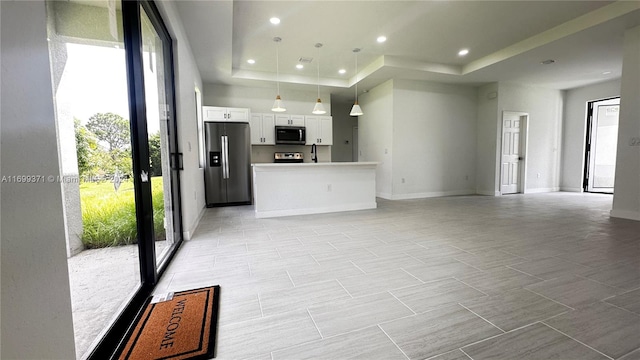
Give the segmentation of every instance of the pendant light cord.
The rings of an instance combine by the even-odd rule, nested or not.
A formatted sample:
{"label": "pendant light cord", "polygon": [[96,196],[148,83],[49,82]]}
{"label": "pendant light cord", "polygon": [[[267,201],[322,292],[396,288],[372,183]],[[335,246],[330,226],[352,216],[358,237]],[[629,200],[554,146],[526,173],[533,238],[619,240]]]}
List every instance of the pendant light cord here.
{"label": "pendant light cord", "polygon": [[318,99],[320,99],[320,94],[319,87],[320,83],[319,78],[319,69],[320,63],[319,65],[320,59],[320,49],[322,46],[323,45],[319,43],[315,45],[318,50],[318,54],[317,69],[317,85]]}
{"label": "pendant light cord", "polygon": [[277,95],[280,95],[279,86],[279,44],[281,40],[278,37],[276,41],[276,66],[277,70],[276,74],[277,88]]}
{"label": "pendant light cord", "polygon": [[360,50],[361,49],[357,48],[353,50],[353,51],[355,55],[355,74],[356,78],[355,87],[355,102],[358,103],[358,53]]}

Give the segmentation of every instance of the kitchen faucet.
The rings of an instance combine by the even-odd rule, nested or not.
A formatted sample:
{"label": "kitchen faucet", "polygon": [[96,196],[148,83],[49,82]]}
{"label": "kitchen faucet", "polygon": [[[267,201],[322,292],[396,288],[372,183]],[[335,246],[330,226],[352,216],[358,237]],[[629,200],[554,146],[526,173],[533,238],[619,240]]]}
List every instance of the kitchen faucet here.
{"label": "kitchen faucet", "polygon": [[317,152],[317,148],[315,142],[311,147],[311,160],[316,163],[318,162]]}

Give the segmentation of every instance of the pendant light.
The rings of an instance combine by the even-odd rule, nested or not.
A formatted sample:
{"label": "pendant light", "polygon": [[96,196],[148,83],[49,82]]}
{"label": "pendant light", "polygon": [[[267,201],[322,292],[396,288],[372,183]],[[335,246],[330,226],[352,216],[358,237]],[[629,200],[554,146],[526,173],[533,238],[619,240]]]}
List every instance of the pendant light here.
{"label": "pendant light", "polygon": [[360,52],[360,48],[354,48],[353,51],[355,55],[355,72],[356,76],[355,89],[355,101],[350,113],[350,116],[358,116],[363,115],[362,109],[361,108],[358,103],[358,92],[357,88],[358,82],[357,57],[357,53]]}
{"label": "pendant light", "polygon": [[279,87],[279,43],[283,40],[279,37],[274,37],[273,40],[276,44],[276,74],[277,90],[277,94],[276,99],[271,110],[275,112],[283,112],[287,109],[283,106],[280,94]]}
{"label": "pendant light", "polygon": [[324,45],[321,43],[316,43],[315,46],[318,50],[317,71],[317,82],[318,96],[313,110],[312,113],[315,114],[321,115],[326,113],[326,111],[321,101],[320,94],[320,85],[319,70],[320,52],[320,48]]}

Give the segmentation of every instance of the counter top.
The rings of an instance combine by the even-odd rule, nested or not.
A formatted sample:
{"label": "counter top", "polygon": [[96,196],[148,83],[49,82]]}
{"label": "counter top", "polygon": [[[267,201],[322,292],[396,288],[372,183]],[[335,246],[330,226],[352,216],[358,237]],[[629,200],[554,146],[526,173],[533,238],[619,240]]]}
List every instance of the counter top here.
{"label": "counter top", "polygon": [[255,163],[251,165],[254,167],[300,167],[333,166],[371,166],[378,165],[378,162],[323,162],[315,163],[311,162],[309,163]]}

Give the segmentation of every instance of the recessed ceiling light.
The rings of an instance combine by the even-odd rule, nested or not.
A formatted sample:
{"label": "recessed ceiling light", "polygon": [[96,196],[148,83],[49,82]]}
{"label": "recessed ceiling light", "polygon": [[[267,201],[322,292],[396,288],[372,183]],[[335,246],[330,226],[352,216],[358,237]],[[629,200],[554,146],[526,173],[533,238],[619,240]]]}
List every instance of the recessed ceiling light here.
{"label": "recessed ceiling light", "polygon": [[271,19],[270,17],[270,22],[275,25],[279,24],[280,23],[280,19],[276,17],[272,17]]}
{"label": "recessed ceiling light", "polygon": [[546,65],[552,64],[555,63],[555,60],[551,59],[548,59],[543,61],[542,60],[541,64]]}
{"label": "recessed ceiling light", "polygon": [[377,42],[379,43],[383,43],[388,39],[384,36],[380,36],[377,38]]}
{"label": "recessed ceiling light", "polygon": [[249,59],[248,58],[247,63],[251,64],[255,64],[255,60],[253,59]]}
{"label": "recessed ceiling light", "polygon": [[601,74],[605,75],[611,74],[611,71],[606,71]]}
{"label": "recessed ceiling light", "polygon": [[346,72],[346,70],[345,69],[341,69],[337,72],[339,72],[339,74],[345,74]]}
{"label": "recessed ceiling light", "polygon": [[297,64],[296,67],[298,69],[303,69],[304,66],[301,64]]}
{"label": "recessed ceiling light", "polygon": [[458,53],[459,56],[466,56],[469,52],[469,50],[467,49],[461,49]]}

